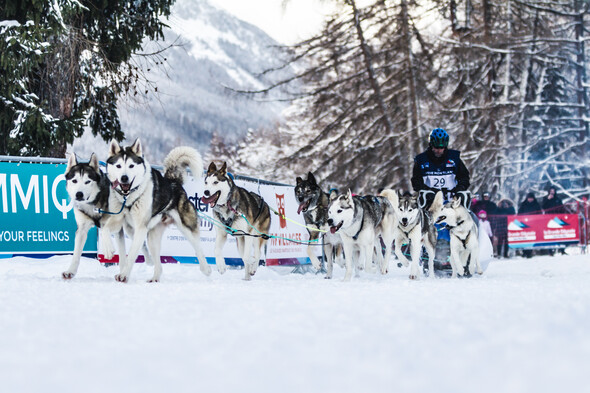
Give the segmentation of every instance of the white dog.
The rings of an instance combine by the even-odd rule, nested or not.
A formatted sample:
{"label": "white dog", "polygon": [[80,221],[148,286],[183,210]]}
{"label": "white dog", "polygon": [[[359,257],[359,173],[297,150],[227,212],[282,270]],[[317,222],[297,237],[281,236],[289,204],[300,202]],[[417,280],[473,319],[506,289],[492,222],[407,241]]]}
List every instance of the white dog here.
{"label": "white dog", "polygon": [[443,194],[439,191],[436,195],[434,200],[430,208],[433,218],[434,223],[445,225],[449,229],[450,235],[450,259],[452,270],[452,277],[459,275],[463,275],[469,260],[469,273],[474,273],[483,274],[479,259],[479,250],[478,229],[476,224],[473,220],[470,213],[461,203],[460,199],[456,198],[444,205]]}

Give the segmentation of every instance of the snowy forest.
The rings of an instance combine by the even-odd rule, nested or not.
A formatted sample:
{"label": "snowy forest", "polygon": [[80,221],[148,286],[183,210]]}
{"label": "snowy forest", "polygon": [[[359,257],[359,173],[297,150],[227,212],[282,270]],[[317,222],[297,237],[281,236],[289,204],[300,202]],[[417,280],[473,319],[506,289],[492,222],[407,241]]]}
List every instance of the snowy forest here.
{"label": "snowy forest", "polygon": [[[430,129],[442,126],[451,134],[450,148],[459,150],[471,174],[473,192],[490,191],[497,197],[519,201],[530,190],[541,196],[551,184],[568,200],[590,195],[588,88],[588,0],[329,0],[339,6],[316,35],[298,44],[283,47],[283,66],[264,71],[268,76],[291,66],[297,73],[256,91],[238,92],[257,101],[281,91],[282,100],[290,103],[284,123],[250,131],[241,144],[227,144],[219,135],[213,140],[207,157],[226,160],[236,173],[293,184],[295,177],[313,171],[325,187],[349,187],[358,193],[374,193],[383,186],[409,190],[413,157],[426,148]],[[124,139],[117,114],[117,97],[158,91],[144,77],[136,56],[144,39],[159,39],[173,0],[113,1],[103,2],[67,0],[26,2],[7,0],[0,10],[0,154],[64,156],[67,146],[87,128],[104,139]],[[148,66],[164,61],[165,51],[143,56]]]}
{"label": "snowy forest", "polygon": [[[357,192],[375,192],[380,187],[394,187],[409,190],[413,156],[426,149],[428,133],[435,127],[445,128],[451,135],[450,148],[459,150],[471,173],[473,192],[488,190],[501,198],[521,199],[526,192],[533,191],[542,196],[549,185],[555,185],[566,197],[575,198],[589,194],[588,87],[588,1],[574,0],[529,1],[514,0],[375,1],[361,8],[355,0],[341,1],[340,11],[328,20],[320,34],[289,49],[292,61],[306,61],[295,79],[304,81],[304,92],[298,92],[289,122],[276,137],[251,135],[239,150],[239,159],[271,177],[283,177],[286,182],[292,176],[314,171],[330,186],[351,187]],[[256,154],[269,140],[273,140],[272,155],[263,163]]]}

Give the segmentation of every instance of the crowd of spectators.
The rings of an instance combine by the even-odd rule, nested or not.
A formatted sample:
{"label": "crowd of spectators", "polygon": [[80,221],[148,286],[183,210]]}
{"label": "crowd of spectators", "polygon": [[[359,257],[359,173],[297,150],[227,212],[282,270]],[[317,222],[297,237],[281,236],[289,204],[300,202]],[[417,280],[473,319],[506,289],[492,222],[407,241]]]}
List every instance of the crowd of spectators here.
{"label": "crowd of spectators", "polygon": [[[497,257],[509,258],[508,236],[508,223],[507,216],[517,214],[529,215],[534,214],[555,214],[566,213],[566,208],[558,195],[555,187],[550,186],[547,191],[547,195],[543,197],[540,204],[537,199],[534,192],[529,192],[518,207],[518,211],[516,211],[514,203],[508,199],[501,199],[497,204],[492,201],[490,193],[486,191],[481,193],[481,199],[476,195],[471,205],[471,209],[478,217],[483,225],[481,226],[491,239],[494,246]],[[531,257],[534,251],[526,248],[523,252],[523,257]]]}

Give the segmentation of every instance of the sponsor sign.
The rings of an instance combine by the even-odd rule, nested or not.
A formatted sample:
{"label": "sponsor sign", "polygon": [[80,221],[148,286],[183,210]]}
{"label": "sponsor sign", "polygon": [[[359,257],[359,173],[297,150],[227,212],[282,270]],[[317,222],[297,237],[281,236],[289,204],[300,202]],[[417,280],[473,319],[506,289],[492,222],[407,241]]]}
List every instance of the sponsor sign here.
{"label": "sponsor sign", "polygon": [[507,216],[508,226],[508,242],[511,248],[526,248],[542,246],[548,246],[573,243],[578,243],[580,239],[578,216],[574,214],[546,214],[542,215],[513,215]]}
{"label": "sponsor sign", "polygon": [[[66,164],[43,164],[0,162],[0,254],[6,256],[28,254],[60,254],[73,252],[76,226],[73,210],[73,205],[66,192],[64,172],[66,168]],[[94,227],[89,233],[83,252],[97,253],[97,231]]]}
{"label": "sponsor sign", "polygon": [[[306,251],[309,235],[305,227],[303,216],[297,214],[298,204],[296,200],[292,186],[272,185],[237,178],[235,184],[262,196],[271,209],[271,226],[268,234],[272,237],[266,241],[266,259],[263,251],[261,258],[266,260],[266,266],[310,264]],[[214,263],[216,230],[219,223],[215,222],[212,210],[209,205],[201,202],[204,186],[204,179],[195,180],[189,176],[184,185],[190,200],[196,208],[200,218],[201,247],[209,263]],[[162,239],[161,258],[162,262],[198,263],[193,249],[180,230],[174,225],[170,225],[165,231]],[[228,265],[239,265],[243,264],[237,249],[236,238],[228,234],[223,250],[223,254]],[[106,260],[103,255],[99,254],[100,262],[115,262],[119,259],[115,256],[112,260]],[[321,256],[321,247],[317,246],[317,253]],[[137,261],[144,260],[142,255]],[[131,243],[127,238],[127,247]],[[272,211],[279,212],[279,216]]]}

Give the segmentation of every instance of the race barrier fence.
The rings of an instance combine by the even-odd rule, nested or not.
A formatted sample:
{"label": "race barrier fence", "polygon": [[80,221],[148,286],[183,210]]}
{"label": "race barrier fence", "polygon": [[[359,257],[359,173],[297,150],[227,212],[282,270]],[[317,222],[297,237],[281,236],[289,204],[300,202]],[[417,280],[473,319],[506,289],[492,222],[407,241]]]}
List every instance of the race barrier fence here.
{"label": "race barrier fence", "polygon": [[[27,255],[44,256],[73,253],[76,227],[73,211],[73,202],[69,200],[65,187],[65,177],[66,159],[9,157],[0,156],[0,257]],[[235,184],[261,195],[273,211],[280,215],[272,214],[271,226],[266,249],[266,264],[294,266],[311,264],[306,252],[309,236],[302,216],[296,213],[298,205],[293,192],[293,186],[242,176],[235,176]],[[562,214],[513,215],[507,217],[508,244],[512,248],[537,248],[560,247],[579,243],[585,250],[589,240],[590,224],[587,219],[590,207],[587,200],[578,203],[576,213]],[[201,236],[201,245],[209,263],[214,263],[214,248],[216,233],[213,221],[207,218],[213,216],[209,205],[202,203],[203,178],[196,180],[189,176],[185,184],[185,190],[200,216],[208,216],[200,222]],[[193,249],[178,229],[171,224],[164,233],[161,253],[163,262],[197,263]],[[116,262],[119,258],[107,259],[100,252],[98,247],[100,236],[96,228],[91,228],[84,249],[84,254],[98,257],[101,262]],[[229,235],[223,251],[227,265],[242,265],[237,250],[235,238]],[[316,247],[316,254],[321,255],[321,247]]]}
{"label": "race barrier fence", "polygon": [[[73,210],[73,203],[66,192],[65,179],[66,160],[59,159],[11,157],[0,156],[0,257],[27,256],[46,256],[73,253],[76,225]],[[293,192],[293,186],[235,175],[235,184],[261,195],[271,208],[271,226],[266,248],[266,265],[294,266],[311,264],[306,252],[309,236],[302,216],[297,214],[298,205]],[[174,225],[170,225],[163,234],[161,254],[163,262],[198,263],[194,255],[194,251],[182,234]],[[213,217],[210,206],[201,202],[203,178],[196,180],[188,176],[184,186],[189,198],[201,216]],[[201,246],[209,263],[214,263],[214,246],[216,234],[213,221],[205,217],[200,220]],[[84,255],[97,256],[100,262],[116,262],[119,258],[106,259],[99,250],[100,232],[95,228],[91,228],[84,249]],[[227,265],[238,265],[243,264],[238,254],[235,237],[229,236],[223,251]],[[322,247],[316,247],[319,256]],[[144,260],[142,255],[137,261]],[[273,214],[275,210],[279,215]]]}

